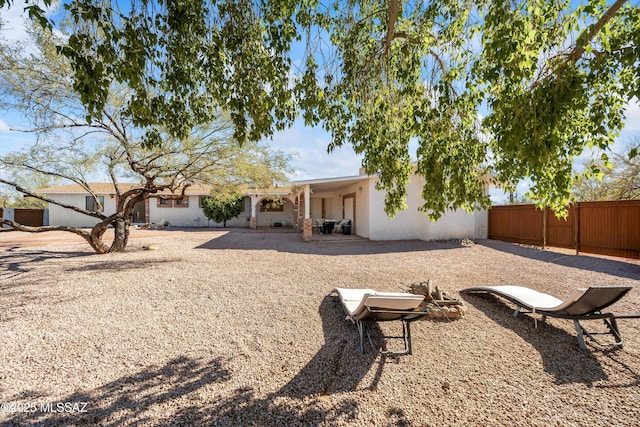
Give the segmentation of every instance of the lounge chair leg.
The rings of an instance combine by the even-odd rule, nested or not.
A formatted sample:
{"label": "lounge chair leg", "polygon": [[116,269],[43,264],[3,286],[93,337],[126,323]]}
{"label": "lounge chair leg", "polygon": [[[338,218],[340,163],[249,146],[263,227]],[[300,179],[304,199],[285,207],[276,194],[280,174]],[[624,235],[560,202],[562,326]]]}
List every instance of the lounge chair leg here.
{"label": "lounge chair leg", "polygon": [[580,324],[578,320],[574,320],[574,325],[577,332],[577,336],[580,349],[583,350],[587,350],[586,345],[584,339],[584,330]]}
{"label": "lounge chair leg", "polygon": [[361,354],[364,354],[364,332],[365,327],[364,323],[361,319],[356,322],[357,326],[360,340],[360,350]]}
{"label": "lounge chair leg", "polygon": [[407,354],[412,354],[412,344],[411,337],[410,322],[407,322],[403,321],[403,330],[406,323],[406,333],[404,334],[405,348]]}
{"label": "lounge chair leg", "polygon": [[386,339],[403,339],[404,350],[400,352],[390,351],[385,351],[381,349],[377,349],[374,344],[369,332],[364,325],[364,321],[358,321],[358,328],[361,335],[361,353],[364,353],[364,335],[365,333],[373,351],[382,355],[403,355],[412,354],[412,348],[411,335],[410,322],[403,319],[402,318],[403,332],[402,336],[381,336]]}
{"label": "lounge chair leg", "polygon": [[615,343],[612,345],[619,347],[619,348],[623,348],[623,340],[619,332],[618,326],[615,317],[613,317],[609,319],[603,319],[605,323],[611,334],[612,335],[613,335],[615,339]]}

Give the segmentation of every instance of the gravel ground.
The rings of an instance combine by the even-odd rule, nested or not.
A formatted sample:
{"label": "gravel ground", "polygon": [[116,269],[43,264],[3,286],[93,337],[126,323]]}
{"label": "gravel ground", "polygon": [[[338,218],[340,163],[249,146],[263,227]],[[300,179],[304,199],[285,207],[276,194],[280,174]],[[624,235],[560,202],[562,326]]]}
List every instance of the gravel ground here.
{"label": "gravel ground", "polygon": [[[630,285],[637,288],[614,306],[614,312],[640,312],[640,262],[532,248],[495,241],[479,241],[467,247],[453,242],[372,242],[361,240],[303,242],[297,234],[241,231],[137,231],[133,234],[127,254],[93,255],[86,244],[72,236],[19,244],[14,233],[0,233],[0,384],[0,425],[213,425],[542,426],[632,426],[640,421],[640,319],[620,320],[620,329],[626,340],[624,349],[609,350],[589,345],[590,351],[580,352],[571,320],[550,319],[535,330],[533,316],[512,317],[512,306],[492,296],[463,296],[469,311],[464,319],[455,321],[423,321],[413,324],[413,354],[394,358],[359,352],[357,329],[346,318],[338,301],[329,292],[335,287],[369,287],[383,291],[395,291],[428,279],[453,295],[466,286],[519,284],[565,298],[574,288],[589,285]],[[378,324],[382,331],[398,333],[398,322]]]}

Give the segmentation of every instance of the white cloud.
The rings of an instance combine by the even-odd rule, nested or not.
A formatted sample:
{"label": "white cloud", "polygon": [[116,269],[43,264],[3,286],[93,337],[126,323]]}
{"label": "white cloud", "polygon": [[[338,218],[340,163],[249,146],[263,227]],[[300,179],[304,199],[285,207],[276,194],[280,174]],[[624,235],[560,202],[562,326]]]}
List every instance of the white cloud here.
{"label": "white cloud", "polygon": [[[0,37],[10,45],[26,41],[29,39],[27,30],[29,23],[27,14],[24,10],[24,3],[19,1],[13,3],[11,7],[7,8],[6,6],[2,9],[0,19],[2,23],[0,26]],[[53,8],[47,8],[43,6],[41,2],[37,2],[46,10],[46,15],[51,18],[53,16],[57,13],[58,5],[54,3]],[[54,31],[59,34],[57,30]]]}
{"label": "white cloud", "polygon": [[331,140],[330,135],[320,128],[305,127],[301,122],[296,122],[292,128],[285,130],[274,135],[273,139],[266,142],[274,149],[279,149],[293,157],[292,162],[294,173],[290,176],[290,180],[303,180],[357,175],[360,167],[362,158],[356,154],[350,146],[338,148],[331,153],[327,153],[327,148]]}
{"label": "white cloud", "polygon": [[2,11],[2,23],[0,31],[0,36],[10,44],[13,44],[24,41],[28,38],[25,26],[26,19],[21,2],[13,5],[7,10],[5,7]]}
{"label": "white cloud", "polygon": [[628,104],[625,109],[625,115],[626,117],[625,126],[621,133],[620,138],[624,142],[630,138],[636,136],[640,136],[640,101],[634,97]]}
{"label": "white cloud", "polygon": [[9,132],[10,130],[9,126],[0,118],[0,133]]}

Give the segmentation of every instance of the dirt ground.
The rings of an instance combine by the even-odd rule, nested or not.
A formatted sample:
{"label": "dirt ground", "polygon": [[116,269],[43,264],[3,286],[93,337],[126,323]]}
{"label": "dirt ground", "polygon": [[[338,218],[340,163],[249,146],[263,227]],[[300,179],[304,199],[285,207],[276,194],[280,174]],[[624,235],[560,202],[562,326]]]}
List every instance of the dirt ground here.
{"label": "dirt ground", "polygon": [[[591,285],[622,285],[634,288],[611,308],[616,313],[640,313],[640,261],[534,248],[488,240],[473,243],[405,241],[375,242],[362,239],[303,241],[297,233],[241,230],[134,230],[126,253],[95,255],[81,238],[68,233],[25,234],[16,232],[0,233],[0,426],[163,425],[482,426],[632,426],[640,420],[640,319],[620,319],[624,349],[601,348],[588,340],[588,351],[580,351],[572,321],[525,314],[513,318],[513,305],[499,298],[459,293],[465,287],[481,285],[522,285],[563,298],[576,288]],[[378,355],[369,345],[361,355],[356,325],[348,321],[332,289],[339,287],[399,291],[427,279],[464,302],[468,310],[464,319],[453,321],[421,321],[413,323],[413,355],[396,357]],[[369,324],[374,346],[397,349],[397,343],[380,335],[398,334],[398,322]],[[601,331],[600,321],[585,325]]]}

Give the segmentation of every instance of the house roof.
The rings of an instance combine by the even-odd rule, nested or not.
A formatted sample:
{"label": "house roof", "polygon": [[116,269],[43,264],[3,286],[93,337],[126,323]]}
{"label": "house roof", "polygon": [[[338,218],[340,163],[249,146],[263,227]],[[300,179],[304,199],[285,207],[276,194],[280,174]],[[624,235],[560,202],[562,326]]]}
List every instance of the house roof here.
{"label": "house roof", "polygon": [[[46,194],[86,194],[87,192],[83,187],[77,184],[71,184],[69,185],[65,185],[38,189],[36,192]],[[89,187],[97,194],[116,194],[115,188],[113,183],[98,182],[100,183],[88,183]],[[211,194],[211,187],[200,185],[194,185],[187,187],[185,194],[190,195],[207,195]],[[136,183],[119,183],[118,186],[121,192],[127,191],[140,185]],[[157,194],[170,194],[169,190],[163,191]]]}
{"label": "house roof", "polygon": [[[43,194],[87,194],[87,191],[81,186],[77,184],[65,185],[38,189],[37,192]],[[116,192],[113,183],[99,182],[94,183],[88,183],[89,187],[98,195],[107,194],[115,194]],[[275,195],[287,195],[290,191],[290,187],[282,187],[273,190],[265,189],[248,189],[244,192],[248,194]],[[195,184],[187,187],[185,191],[185,195],[202,195],[204,196],[212,194],[212,187],[205,185]],[[127,191],[140,185],[135,183],[119,183],[118,185],[121,192]],[[172,194],[168,189],[157,193],[161,195],[166,194]]]}

